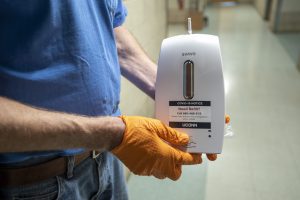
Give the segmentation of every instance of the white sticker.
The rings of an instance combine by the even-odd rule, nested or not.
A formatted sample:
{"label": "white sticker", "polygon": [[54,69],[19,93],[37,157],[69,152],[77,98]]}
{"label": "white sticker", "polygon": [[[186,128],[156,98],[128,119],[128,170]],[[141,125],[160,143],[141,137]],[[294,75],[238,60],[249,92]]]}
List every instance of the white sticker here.
{"label": "white sticker", "polygon": [[174,128],[193,128],[210,129],[211,127],[211,102],[209,101],[170,101],[169,104],[169,125]]}

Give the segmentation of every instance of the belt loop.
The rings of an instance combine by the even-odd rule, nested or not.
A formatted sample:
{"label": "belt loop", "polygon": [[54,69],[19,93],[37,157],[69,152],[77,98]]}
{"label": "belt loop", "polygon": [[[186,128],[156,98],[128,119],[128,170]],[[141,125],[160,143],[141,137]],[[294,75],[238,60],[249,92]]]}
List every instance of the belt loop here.
{"label": "belt loop", "polygon": [[73,177],[73,171],[75,164],[75,157],[73,156],[68,156],[67,159],[67,178],[69,179]]}
{"label": "belt loop", "polygon": [[92,158],[95,159],[101,154],[101,152],[96,150],[93,150],[92,153]]}

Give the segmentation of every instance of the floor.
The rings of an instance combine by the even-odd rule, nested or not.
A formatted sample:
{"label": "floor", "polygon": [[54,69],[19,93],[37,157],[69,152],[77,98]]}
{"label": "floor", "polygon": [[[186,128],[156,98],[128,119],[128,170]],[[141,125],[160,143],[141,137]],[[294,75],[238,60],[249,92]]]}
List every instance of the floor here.
{"label": "floor", "polygon": [[[249,5],[241,5],[232,7],[207,7],[206,14],[209,19],[209,26],[200,32],[219,35],[222,53],[226,86],[226,112],[231,115],[231,123],[235,136],[225,138],[223,152],[215,162],[205,162],[201,165],[184,167],[182,178],[176,182],[145,177],[131,176],[128,185],[130,199],[135,200],[163,199],[168,200],[186,199],[191,200],[275,200],[293,200],[300,199],[300,161],[299,157],[300,151],[300,74],[292,57],[283,45],[281,39],[269,31],[266,23],[262,21],[255,9]],[[185,33],[184,27],[174,25],[169,27],[169,36]],[[299,45],[300,40],[296,39]]]}

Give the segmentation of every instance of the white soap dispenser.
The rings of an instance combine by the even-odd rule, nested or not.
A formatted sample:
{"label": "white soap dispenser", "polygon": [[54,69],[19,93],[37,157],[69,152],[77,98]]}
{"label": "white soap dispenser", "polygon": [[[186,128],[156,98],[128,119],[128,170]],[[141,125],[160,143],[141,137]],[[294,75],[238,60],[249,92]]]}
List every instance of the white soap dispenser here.
{"label": "white soap dispenser", "polygon": [[192,34],[191,23],[190,17],[188,20],[188,34],[171,37],[163,40],[159,57],[156,84],[155,100],[156,118],[159,119],[169,126],[184,132],[190,135],[190,142],[187,148],[187,152],[216,153],[221,153],[223,144],[225,120],[225,104],[224,83],[219,40],[217,36],[204,34]]}

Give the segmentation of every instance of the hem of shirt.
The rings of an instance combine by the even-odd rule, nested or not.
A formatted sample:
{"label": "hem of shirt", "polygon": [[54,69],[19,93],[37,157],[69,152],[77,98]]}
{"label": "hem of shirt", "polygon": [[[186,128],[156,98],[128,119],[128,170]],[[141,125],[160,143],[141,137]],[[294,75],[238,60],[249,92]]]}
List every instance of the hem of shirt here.
{"label": "hem of shirt", "polygon": [[113,24],[113,28],[116,28],[120,26],[125,22],[127,15],[127,9],[125,8],[124,7],[125,11],[122,15],[122,17],[118,17],[119,19],[115,22]]}

